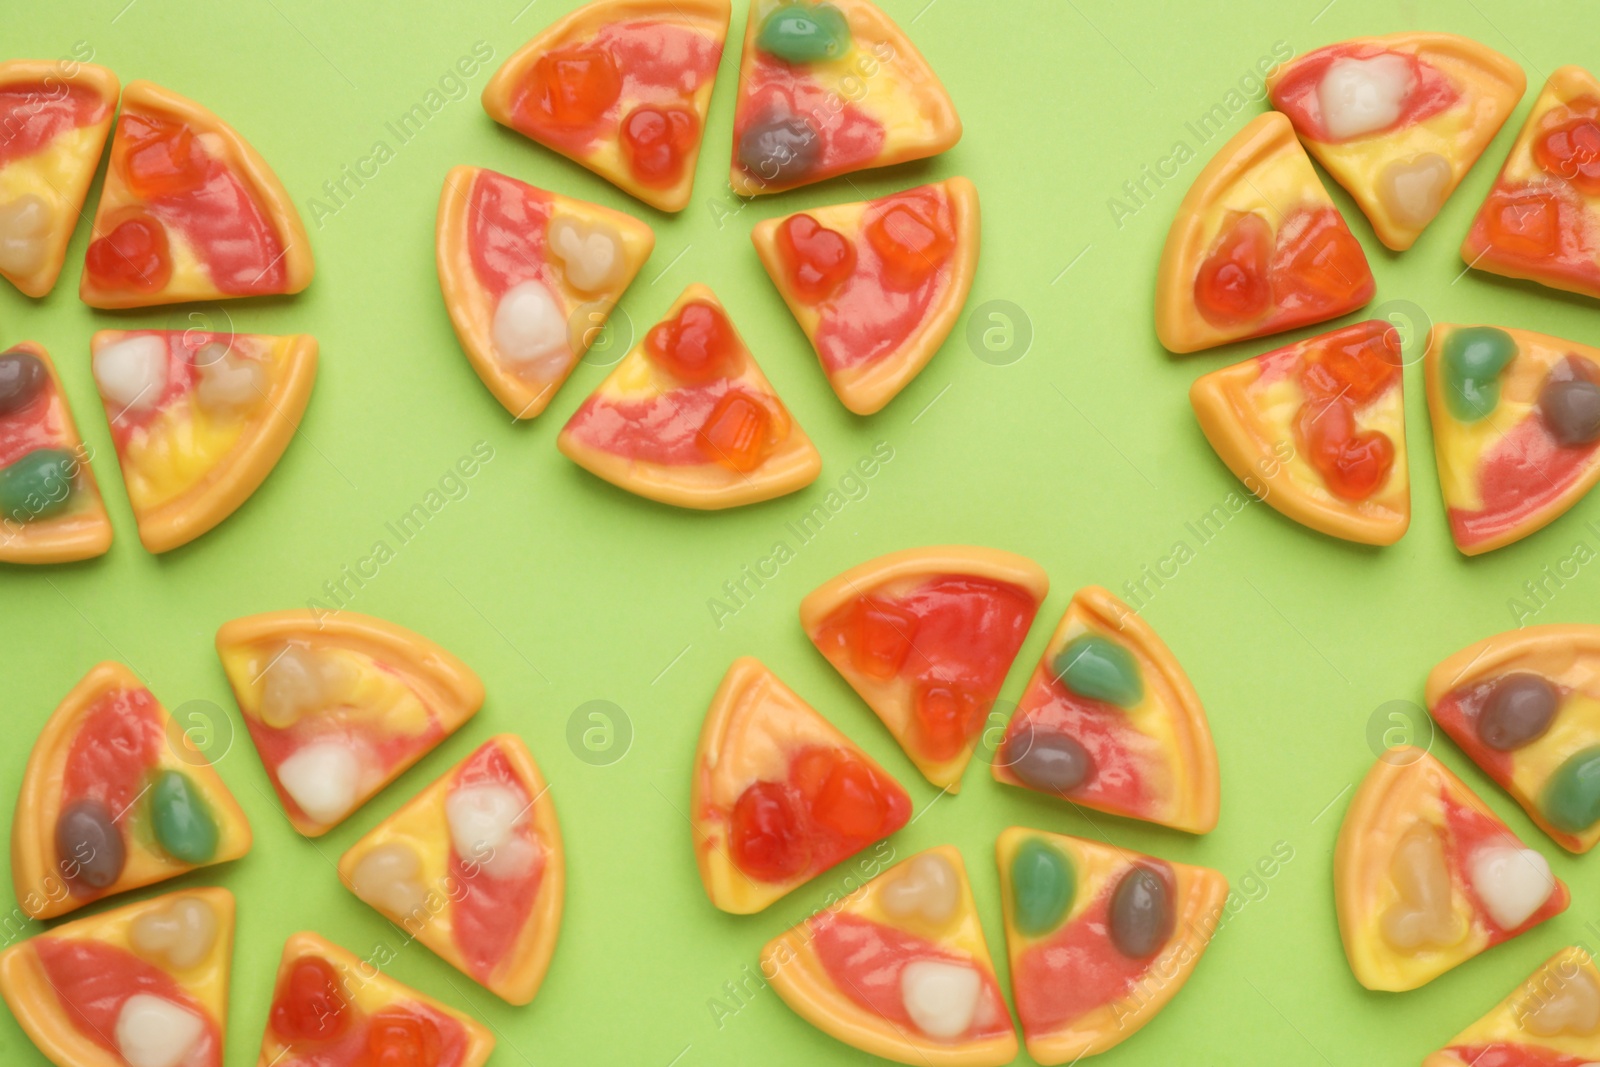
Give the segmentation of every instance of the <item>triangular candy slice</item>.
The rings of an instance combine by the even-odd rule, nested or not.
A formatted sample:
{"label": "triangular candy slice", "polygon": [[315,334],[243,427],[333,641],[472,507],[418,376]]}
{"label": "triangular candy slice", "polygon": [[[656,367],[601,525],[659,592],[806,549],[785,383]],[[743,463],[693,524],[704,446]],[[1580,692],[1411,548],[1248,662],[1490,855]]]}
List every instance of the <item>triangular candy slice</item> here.
{"label": "triangular candy slice", "polygon": [[64,262],[66,248],[77,225],[116,110],[120,86],[117,77],[107,68],[70,61],[13,60],[0,63],[0,150],[0,274],[29,297],[43,297],[53,288]]}
{"label": "triangular candy slice", "polygon": [[1402,991],[1417,988],[1457,965],[1565,910],[1571,900],[1567,887],[1552,874],[1545,857],[1526,847],[1473,792],[1432,755],[1413,747],[1397,747],[1382,754],[1355,792],[1340,829],[1335,854],[1335,901],[1344,948],[1355,978],[1369,990]]}
{"label": "triangular candy slice", "polygon": [[1440,483],[1455,544],[1463,554],[1476,555],[1510,544],[1546,526],[1576,504],[1600,479],[1600,349],[1535,332],[1488,326],[1465,326],[1434,324],[1424,362],[1427,395]]}
{"label": "triangular candy slice", "polygon": [[1554,954],[1497,1007],[1456,1036],[1449,1045],[1425,1059],[1422,1067],[1585,1067],[1600,1060],[1600,971],[1585,949],[1571,946]]}
{"label": "triangular candy slice", "polygon": [[[340,877],[354,893],[463,973],[513,1005],[532,1002],[546,973],[559,934],[564,894],[564,853],[553,801],[532,756],[519,738],[506,734],[492,738],[351,847],[339,861]],[[441,896],[440,887],[454,887]]]}
{"label": "triangular candy slice", "polygon": [[12,825],[12,873],[18,903],[35,920],[57,917],[98,899],[172,878],[196,868],[238,859],[250,850],[252,835],[246,817],[212,766],[150,692],[121,664],[106,661],[93,668],[64,699],[41,730],[28,761]]}
{"label": "triangular candy slice", "polygon": [[706,892],[714,906],[731,913],[748,914],[760,911],[815,876],[904,826],[912,813],[909,795],[887,772],[756,660],[745,656],[730,666],[707,712],[698,747],[691,788],[691,812],[696,856]]}
{"label": "triangular candy slice", "polygon": [[930,783],[958,793],[961,779],[993,705],[1049,586],[1045,571],[1029,559],[992,549],[958,546],[941,546],[896,552],[852,568],[812,592],[800,604],[800,618],[807,635],[880,718]]}
{"label": "triangular candy slice", "polygon": [[965,304],[977,265],[980,233],[978,197],[972,183],[961,177],[875,200],[827,207],[758,223],[751,237],[769,275],[816,351],[832,388],[848,409],[863,416],[880,410],[917,376],[943,344]]}
{"label": "triangular candy slice", "polygon": [[1355,199],[1385,246],[1397,251],[1408,249],[1442,206],[1517,105],[1526,87],[1526,78],[1517,63],[1475,41],[1445,33],[1411,32],[1355,39],[1323,47],[1279,67],[1267,82],[1273,106],[1288,116],[1308,150]]}
{"label": "triangular candy slice", "polygon": [[80,297],[93,308],[119,308],[301,292],[311,281],[314,268],[309,241],[296,208],[274,173],[244,138],[211,112],[182,96],[147,82],[135,81],[126,88],[80,286]]}
{"label": "triangular candy slice", "polygon": [[1157,634],[1134,611],[1103,588],[1091,586],[1076,592],[1035,670],[994,758],[993,774],[997,781],[1039,791],[1094,810],[1157,823],[1193,833],[1207,833],[1217,822],[1220,804],[1217,759],[1205,712],[1187,676]]}
{"label": "triangular candy slice", "polygon": [[448,737],[476,713],[485,698],[482,682],[468,666],[432,641],[392,623],[347,611],[290,610],[245,617],[225,623],[216,634],[216,647],[254,745],[292,825],[310,838],[326,833]]}
{"label": "triangular candy slice", "polygon": [[[142,1064],[222,1067],[235,925],[235,898],[224,888],[201,888],[179,891],[61,925],[0,953],[0,991],[18,1023],[47,1058],[61,1067],[123,1067]],[[12,1050],[7,1059],[16,1063],[17,1052]]]}
{"label": "triangular candy slice", "polygon": [[680,212],[689,202],[716,74],[731,17],[730,0],[597,0],[560,19],[511,56],[489,81],[481,97],[490,118],[577,162],[635,197],[663,211]]}
{"label": "triangular candy slice", "polygon": [[90,452],[80,438],[56,369],[43,346],[25,341],[0,355],[0,561],[15,563],[59,563],[102,556],[111,544],[113,534],[89,460]]}
{"label": "triangular candy slice", "polygon": [[997,1067],[1015,1060],[1019,1045],[993,967],[960,852],[948,845],[924,851],[888,869],[835,906],[818,912],[765,946],[761,960],[762,972],[788,1007],[818,1029],[871,1055],[913,1065],[944,1064],[965,1067]]}
{"label": "triangular candy slice", "polygon": [[276,336],[185,330],[103,330],[92,336],[92,366],[143,545],[156,554],[180,547],[216,527],[250,497],[271,472],[295,434],[310,397],[318,361],[318,342],[309,335]]}
{"label": "triangular candy slice", "polygon": [[575,413],[558,436],[557,445],[566,456],[595,475],[641,497],[688,508],[721,509],[770,499],[801,489],[815,480],[822,466],[817,450],[773,390],[710,289],[698,283],[687,288],[660,322],[628,354]]}
{"label": "triangular candy slice", "polygon": [[845,174],[938,155],[957,144],[963,129],[952,101],[932,69],[899,27],[870,0],[752,0],[742,57],[735,115],[731,185],[740,197],[783,191]]}
{"label": "triangular candy slice", "polygon": [[436,255],[441,289],[458,338],[477,374],[515,419],[532,418],[542,412],[605,326],[608,316],[652,250],[655,236],[646,224],[620,212],[546,191],[487,169],[458,165],[447,175],[438,210]]}
{"label": "triangular candy slice", "polygon": [[1402,359],[1398,333],[1388,321],[1369,320],[1313,337],[1208,374],[1194,382],[1189,394],[1201,428],[1216,453],[1252,494],[1295,521],[1331,536],[1368,544],[1389,545],[1404,536],[1410,521],[1409,479],[1405,439]]}
{"label": "triangular candy slice", "polygon": [[1184,353],[1281,332],[1344,315],[1367,304],[1375,293],[1375,284],[1363,250],[1319,180],[1287,117],[1272,111],[1253,120],[1217,153],[1195,180],[1181,204],[1165,244],[1158,271],[1155,320],[1160,343],[1173,352]]}
{"label": "triangular candy slice", "polygon": [[1103,843],[1013,826],[1000,835],[996,848],[1014,999],[1029,1055],[1040,1065],[1065,1064],[1108,1050],[1131,1036],[1158,1014],[1186,982],[1222,921],[1228,890],[1226,877],[1212,869],[1169,862]]}

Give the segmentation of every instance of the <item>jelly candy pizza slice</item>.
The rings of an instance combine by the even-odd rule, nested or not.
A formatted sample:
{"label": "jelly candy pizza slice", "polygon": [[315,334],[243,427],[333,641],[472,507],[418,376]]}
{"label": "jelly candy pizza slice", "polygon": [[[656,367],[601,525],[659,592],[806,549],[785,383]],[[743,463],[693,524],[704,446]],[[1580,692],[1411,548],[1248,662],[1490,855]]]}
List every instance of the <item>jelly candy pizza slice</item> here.
{"label": "jelly candy pizza slice", "polygon": [[1306,148],[1355,199],[1385,246],[1397,251],[1409,248],[1442,206],[1514,109],[1527,83],[1517,63],[1475,41],[1444,33],[1400,33],[1385,36],[1358,38],[1318,49],[1280,67],[1267,81],[1273,106],[1289,117]]}
{"label": "jelly candy pizza slice", "polygon": [[1250,492],[1293,520],[1331,536],[1368,544],[1389,545],[1402,538],[1410,523],[1410,499],[1404,423],[1402,356],[1398,333],[1388,321],[1369,320],[1313,337],[1205,375],[1192,384],[1190,398],[1203,433],[1221,459]]}
{"label": "jelly candy pizza slice", "polygon": [[33,919],[54,918],[98,899],[172,878],[196,868],[238,859],[250,850],[252,835],[247,819],[212,766],[150,692],[121,664],[106,661],[93,668],[64,699],[43,727],[30,755],[12,823],[12,871],[17,900]]}
{"label": "jelly candy pizza slice", "polygon": [[1042,792],[1085,807],[1201,834],[1213,829],[1219,815],[1219,785],[1216,755],[1204,710],[1184,671],[1157,635],[1132,609],[1099,586],[1076,592],[1035,670],[995,756],[992,773],[997,781]]}
{"label": "jelly candy pizza slice", "polygon": [[901,30],[880,8],[867,0],[752,0],[744,45],[735,115],[731,186],[739,197],[774,193],[860,170],[887,166],[940,154],[959,142],[963,128],[952,101],[932,69]]}
{"label": "jelly candy pizza slice", "polygon": [[777,396],[709,287],[697,284],[686,289],[666,315],[618,365],[570,419],[556,440],[561,452],[591,473],[638,496],[687,508],[720,509],[766,500],[801,489],[816,479],[822,464],[817,450]]}
{"label": "jelly candy pizza slice", "polygon": [[945,340],[964,306],[976,268],[979,248],[979,208],[976,190],[965,178],[954,178],[873,201],[831,206],[759,223],[751,235],[765,268],[816,351],[834,391],[849,410],[864,415],[880,410],[924,368]]}
{"label": "jelly candy pizza slice", "polygon": [[569,158],[655,208],[680,212],[689,202],[716,73],[731,17],[730,0],[596,0],[556,22],[509,58],[484,88],[482,103],[490,118]]}
{"label": "jelly candy pizza slice", "polygon": [[941,1064],[953,1067],[997,1067],[1015,1060],[1018,1045],[979,920],[960,852],[949,845],[925,851],[887,870],[833,908],[818,912],[766,945],[760,967],[784,1002],[807,1022],[843,1042],[878,1057],[915,1065]]}
{"label": "jelly candy pizza slice", "polygon": [[1014,999],[1029,1055],[1041,1065],[1072,1063],[1115,1047],[1148,1023],[1184,986],[1220,923],[1228,890],[1226,878],[1212,869],[1173,863],[1084,839],[1013,826],[1000,835],[996,848]]}
{"label": "jelly candy pizza slice", "polygon": [[312,390],[318,359],[318,343],[309,335],[273,336],[190,330],[97,331],[91,340],[92,366],[143,545],[156,554],[180,547],[214,528],[242,505],[267,478],[295,434]]}
{"label": "jelly candy pizza slice", "polygon": [[149,82],[135,81],[126,88],[80,286],[80,297],[93,308],[121,308],[299,292],[310,283],[314,269],[309,241],[294,204],[267,164],[237,132],[198,104]]}
{"label": "jelly candy pizza slice", "polygon": [[467,976],[514,1005],[532,1002],[546,973],[559,933],[564,893],[564,853],[553,801],[533,758],[519,738],[508,734],[495,736],[351,847],[339,861],[339,876],[354,893]]}
{"label": "jelly candy pizza slice", "polygon": [[956,793],[991,708],[1048,589],[1048,578],[1040,566],[1022,557],[985,548],[944,546],[896,552],[855,567],[821,586],[802,601],[799,618],[810,639],[878,715],[918,768],[935,785]]}
{"label": "jelly candy pizza slice", "polygon": [[29,297],[43,297],[53,288],[63,265],[67,246],[76,228],[116,110],[120,86],[115,74],[100,66],[71,62],[12,60],[0,63],[0,150],[0,274]]}
{"label": "jelly candy pizza slice", "polygon": [[1565,910],[1571,898],[1565,885],[1555,878],[1543,856],[1525,846],[1487,806],[1433,756],[1417,748],[1401,747],[1385,751],[1356,790],[1339,832],[1335,856],[1335,902],[1346,955],[1357,980],[1368,989],[1394,991],[1413,990],[1484,951]]}
{"label": "jelly candy pizza slice", "polygon": [[1155,320],[1158,337],[1167,349],[1180,354],[1281,332],[1344,315],[1370,302],[1376,286],[1362,249],[1321,184],[1287,117],[1269,112],[1252,121],[1209,161],[1185,196],[1167,238],[1158,271]]}
{"label": "jelly candy pizza slice", "polygon": [[540,189],[487,169],[458,165],[447,175],[439,206],[437,226],[437,268],[445,302],[460,343],[480,378],[515,419],[532,418],[543,411],[602,329],[610,313],[654,247],[654,235],[647,225],[622,213]]}
{"label": "jelly candy pizza slice", "polygon": [[1422,1067],[1586,1067],[1600,1060],[1600,972],[1585,949],[1571,946],[1556,953],[1492,1011],[1460,1033],[1446,1047],[1424,1059]]}
{"label": "jelly candy pizza slice", "polygon": [[1424,362],[1426,387],[1441,487],[1455,544],[1463,554],[1476,555],[1510,544],[1546,526],[1571,508],[1600,480],[1600,349],[1530,331],[1485,326],[1433,325]]}
{"label": "jelly candy pizza slice", "polygon": [[910,797],[892,777],[754,658],[745,657],[731,665],[710,706],[701,733],[691,787],[691,818],[696,856],[707,895],[716,907],[738,915],[758,912],[813,877],[904,826],[910,815]]}
{"label": "jelly candy pizza slice", "polygon": [[485,697],[482,683],[471,669],[437,644],[392,623],[346,611],[335,613],[291,610],[245,617],[225,623],[216,634],[216,648],[257,752],[292,825],[309,838],[326,833],[454,732],[477,712]]}
{"label": "jelly candy pizza slice", "polygon": [[225,888],[205,888],[180,891],[69,922],[0,953],[0,991],[19,1024],[46,1058],[63,1067],[222,1067],[234,933],[235,900]]}

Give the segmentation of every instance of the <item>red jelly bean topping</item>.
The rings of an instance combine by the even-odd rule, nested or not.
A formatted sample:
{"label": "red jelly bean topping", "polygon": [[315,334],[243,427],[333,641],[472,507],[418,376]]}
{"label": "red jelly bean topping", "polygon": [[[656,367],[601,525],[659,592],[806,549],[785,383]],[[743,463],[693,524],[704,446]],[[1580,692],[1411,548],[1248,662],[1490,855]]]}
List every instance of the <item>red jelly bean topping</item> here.
{"label": "red jelly bean topping", "polygon": [[769,882],[785,881],[803,872],[810,863],[810,851],[802,826],[804,815],[799,809],[798,799],[786,783],[761,781],[754,783],[742,792],[733,809],[731,835],[732,858],[736,866],[750,876]]}
{"label": "red jelly bean topping", "polygon": [[1345,329],[1332,336],[1321,349],[1309,357],[1301,373],[1301,383],[1308,396],[1296,419],[1296,436],[1310,463],[1322,476],[1329,490],[1345,500],[1366,500],[1385,483],[1394,465],[1395,443],[1380,431],[1356,429],[1356,412],[1392,387],[1399,377],[1401,361],[1397,332],[1382,322],[1372,322]]}
{"label": "red jelly bean topping", "polygon": [[85,266],[94,283],[104,288],[154,292],[164,287],[170,279],[172,267],[166,230],[160,222],[147,215],[137,215],[120,223],[109,234],[92,242],[87,250]]}
{"label": "red jelly bean topping", "polygon": [[872,679],[887,681],[899,674],[910,652],[917,633],[918,619],[914,614],[887,601],[872,597],[864,597],[857,600],[840,621],[845,631],[845,642],[854,668]]}
{"label": "red jelly bean topping", "polygon": [[721,397],[698,432],[697,442],[703,454],[710,460],[737,472],[748,473],[758,468],[774,450],[780,436],[772,412],[762,401],[743,391],[732,390]]}
{"label": "red jelly bean topping", "polygon": [[699,121],[695,113],[685,108],[660,108],[649,105],[641,105],[630,112],[622,124],[621,139],[631,169],[636,178],[648,185],[662,187],[675,185],[682,179],[688,154],[692,151],[698,139]]}
{"label": "red jelly bean topping", "polygon": [[119,168],[130,190],[139,198],[147,200],[191,192],[204,184],[208,175],[209,159],[188,125],[130,113],[121,119],[118,143],[120,149]]}
{"label": "red jelly bean topping", "polygon": [[536,62],[520,101],[525,119],[536,125],[580,126],[595,122],[618,100],[622,87],[622,79],[611,53],[602,49],[582,47],[546,53]]}
{"label": "red jelly bean topping", "polygon": [[1534,141],[1533,154],[1538,165],[1548,173],[1565,179],[1585,195],[1600,196],[1600,120],[1600,99],[1583,98],[1568,103],[1568,108],[1577,112],[1590,112],[1549,131]]}
{"label": "red jelly bean topping", "polygon": [[955,241],[953,233],[909,203],[896,203],[880,216],[867,224],[866,233],[869,242],[884,262],[886,283],[892,287],[909,290],[918,287],[946,263],[954,249]]}
{"label": "red jelly bean topping", "polygon": [[332,966],[325,960],[318,957],[305,957],[294,963],[271,1008],[270,1019],[273,1030],[288,1040],[326,1040],[338,1037],[348,1025],[349,1008],[340,990],[338,977]]}
{"label": "red jelly bean topping", "polygon": [[646,351],[658,365],[686,384],[736,375],[742,366],[742,355],[731,324],[718,308],[708,303],[696,301],[685,305],[676,318],[663,322],[652,328],[646,339]]}
{"label": "red jelly bean topping", "polygon": [[363,1067],[439,1067],[442,1043],[438,1028],[431,1020],[403,1010],[384,1009],[371,1016],[367,1042],[369,1055]]}
{"label": "red jelly bean topping", "polygon": [[1362,290],[1372,285],[1371,274],[1363,252],[1336,209],[1330,208],[1297,212],[1286,220],[1278,232],[1273,274],[1273,299],[1281,309],[1298,311],[1336,306],[1348,307],[1358,303]]}
{"label": "red jelly bean topping", "polygon": [[1201,266],[1195,281],[1195,300],[1200,313],[1215,326],[1229,326],[1250,322],[1265,314],[1272,304],[1272,291],[1267,272],[1273,249],[1273,234],[1267,222],[1255,213],[1237,214],[1224,229],[1221,238]]}
{"label": "red jelly bean topping", "polygon": [[968,739],[980,728],[986,709],[983,701],[964,686],[935,682],[921,684],[915,693],[914,715],[922,753],[930,759],[947,760],[960,755]]}
{"label": "red jelly bean topping", "polygon": [[854,244],[844,235],[822,226],[812,216],[801,214],[787,219],[777,230],[777,244],[787,268],[791,285],[800,298],[810,303],[820,302],[837,290],[854,272],[857,258]]}

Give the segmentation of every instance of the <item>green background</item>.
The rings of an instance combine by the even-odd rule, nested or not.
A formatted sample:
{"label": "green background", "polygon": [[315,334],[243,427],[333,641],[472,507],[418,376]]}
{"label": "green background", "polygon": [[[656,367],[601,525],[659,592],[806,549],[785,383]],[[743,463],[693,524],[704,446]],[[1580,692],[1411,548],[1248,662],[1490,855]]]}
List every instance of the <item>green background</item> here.
{"label": "green background", "polygon": [[[476,99],[491,70],[574,0],[326,5],[308,0],[11,5],[3,54],[54,59],[83,42],[125,81],[146,77],[202,102],[232,123],[270,161],[308,219],[319,273],[302,297],[120,314],[91,312],[75,296],[88,226],[79,226],[57,291],[37,302],[0,286],[0,341],[40,340],[58,361],[117,529],[110,555],[81,565],[0,569],[4,802],[10,804],[33,738],[63,694],[97,661],[116,657],[133,667],[166,705],[210,722],[221,772],[253,820],[257,845],[245,860],[167,885],[225,884],[241,902],[227,1062],[254,1063],[282,940],[308,927],[365,956],[382,944],[398,951],[387,973],[490,1022],[502,1039],[494,1063],[790,1064],[866,1062],[793,1015],[769,989],[727,996],[764,944],[844,885],[840,868],[753,918],[721,915],[703,898],[686,819],[690,764],[705,705],[733,657],[756,654],[900,778],[925,814],[891,841],[897,856],[952,841],[966,856],[992,950],[1004,955],[992,841],[1012,823],[1069,832],[1222,870],[1236,886],[1283,841],[1294,857],[1251,888],[1176,1001],[1106,1063],[1415,1063],[1492,1005],[1558,946],[1599,942],[1600,893],[1579,859],[1562,854],[1442,736],[1433,747],[1573,886],[1573,907],[1561,917],[1408,995],[1366,993],[1346,968],[1332,911],[1330,855],[1348,792],[1374,759],[1373,736],[1405,737],[1430,666],[1465,644],[1515,625],[1514,597],[1541,622],[1598,621],[1600,564],[1566,564],[1578,543],[1600,548],[1600,506],[1591,498],[1542,533],[1477,561],[1455,553],[1439,503],[1417,366],[1407,378],[1415,520],[1401,543],[1379,551],[1327,539],[1253,504],[1203,539],[1189,525],[1240,489],[1199,434],[1185,394],[1194,376],[1278,344],[1276,339],[1178,359],[1162,352],[1150,323],[1155,267],[1172,213],[1206,158],[1263,106],[1248,76],[1285,44],[1297,54],[1354,35],[1420,29],[1460,32],[1507,53],[1526,68],[1530,91],[1475,170],[1410,252],[1386,253],[1342,190],[1330,190],[1370,255],[1383,303],[1414,320],[1494,322],[1600,343],[1594,304],[1463,270],[1456,249],[1546,74],[1563,63],[1600,67],[1600,24],[1582,2],[1319,0],[1152,5],[1093,0],[885,0],[957,100],[967,135],[944,157],[741,205],[725,187],[742,3],[720,71],[693,204],[668,218],[489,121]],[[947,542],[993,545],[1038,559],[1055,584],[1003,694],[1014,700],[1074,588],[1097,582],[1114,590],[1164,566],[1142,610],[1186,666],[1209,711],[1223,771],[1222,823],[1204,839],[1083,812],[994,784],[980,760],[960,796],[938,797],[801,633],[795,611],[801,595],[844,568],[895,548]],[[586,364],[535,423],[515,426],[471,372],[451,332],[434,273],[433,216],[444,173],[467,162],[639,214],[657,230],[657,250],[621,305],[641,331],[692,281],[711,284],[826,462],[819,482],[799,494],[725,515],[682,512],[642,501],[588,476],[555,452],[555,432],[606,371]],[[417,629],[463,656],[485,679],[489,700],[476,720],[333,833],[308,843],[283,818],[239,721],[211,642],[226,619],[320,599],[382,539],[395,552],[348,606]],[[523,735],[552,783],[570,865],[563,934],[543,991],[531,1007],[510,1009],[413,944],[339,886],[333,862],[361,834],[495,731]],[[88,366],[89,334],[103,327],[208,325],[319,337],[323,364],[302,431],[260,492],[214,533],[160,558],[139,547]],[[747,233],[758,219],[955,175],[975,180],[984,204],[984,253],[967,314],[937,359],[885,412],[859,419],[839,405],[754,255]],[[494,457],[404,546],[384,527],[425,497],[480,440]],[[387,130],[482,40],[495,56],[405,144]],[[806,544],[787,530],[878,445],[894,455]],[[795,556],[719,626],[707,602],[783,540]],[[308,201],[381,140],[393,157],[318,226]],[[1108,202],[1183,141],[1196,155],[1117,223]],[[569,745],[569,719],[592,700],[611,702],[611,749]],[[0,1015],[0,1063],[43,1063],[8,1016]],[[1009,321],[982,316],[993,350],[966,339],[973,310],[993,300],[1014,304]],[[1219,104],[1232,114],[1207,144],[1185,125]],[[1545,581],[1548,603],[1526,600],[1525,581]]]}

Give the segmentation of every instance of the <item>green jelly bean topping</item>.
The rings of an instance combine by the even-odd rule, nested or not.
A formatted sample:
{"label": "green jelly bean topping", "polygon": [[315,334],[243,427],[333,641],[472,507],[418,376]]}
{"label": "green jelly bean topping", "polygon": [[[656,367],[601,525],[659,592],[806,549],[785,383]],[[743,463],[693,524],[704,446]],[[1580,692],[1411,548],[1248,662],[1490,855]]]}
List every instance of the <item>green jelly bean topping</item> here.
{"label": "green jelly bean topping", "polygon": [[7,522],[21,524],[40,519],[50,518],[67,509],[74,492],[78,461],[73,453],[65,449],[43,448],[28,453],[0,471],[0,526]]}
{"label": "green jelly bean topping", "polygon": [[1454,330],[1445,341],[1443,352],[1443,384],[1450,412],[1461,422],[1475,422],[1490,414],[1498,404],[1500,392],[1499,376],[1518,351],[1516,342],[1507,331],[1492,327],[1467,327]]}
{"label": "green jelly bean topping", "polygon": [[1106,702],[1125,708],[1135,707],[1143,698],[1143,685],[1139,665],[1131,653],[1121,645],[1097,634],[1084,634],[1072,640],[1055,658],[1052,665],[1056,678],[1071,691],[1087,698]]}
{"label": "green jelly bean topping", "polygon": [[187,775],[178,770],[168,770],[160,773],[150,791],[150,808],[155,836],[162,848],[175,859],[192,864],[206,864],[214,858],[218,841],[218,828],[205,801]]}
{"label": "green jelly bean topping", "polygon": [[850,28],[844,14],[832,4],[789,3],[777,8],[762,23],[757,42],[761,50],[789,63],[802,64],[839,58],[849,49],[852,40]]}
{"label": "green jelly bean topping", "polygon": [[1570,756],[1557,770],[1545,786],[1539,802],[1545,817],[1553,827],[1569,833],[1580,833],[1589,829],[1600,819],[1600,746],[1592,746]]}
{"label": "green jelly bean topping", "polygon": [[1023,934],[1035,936],[1049,932],[1063,921],[1073,902],[1076,890],[1075,872],[1069,858],[1058,849],[1038,838],[1029,838],[1016,850],[1011,867],[1014,923]]}

